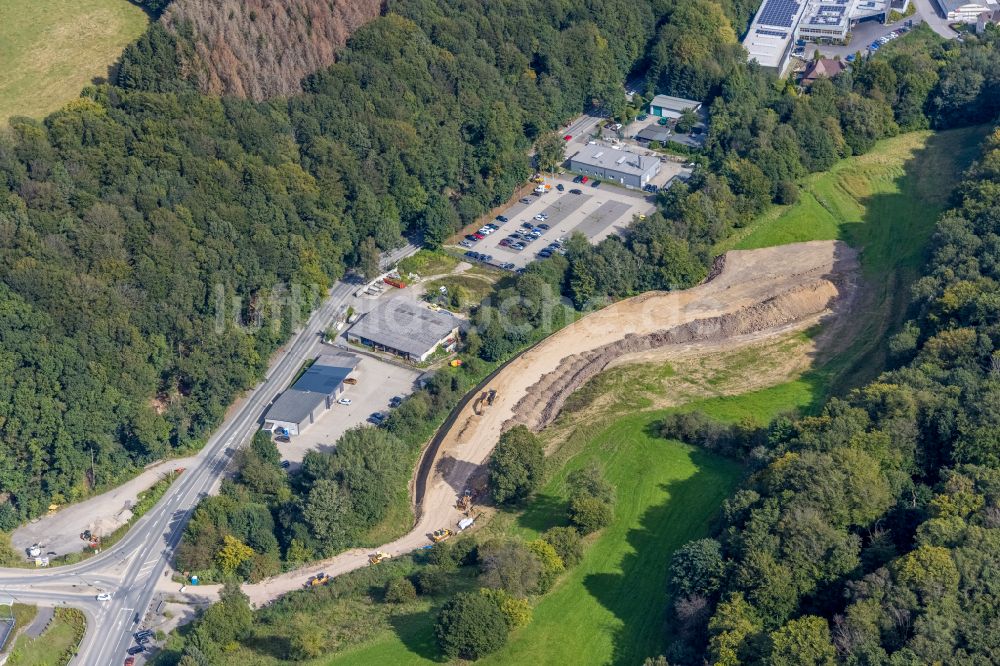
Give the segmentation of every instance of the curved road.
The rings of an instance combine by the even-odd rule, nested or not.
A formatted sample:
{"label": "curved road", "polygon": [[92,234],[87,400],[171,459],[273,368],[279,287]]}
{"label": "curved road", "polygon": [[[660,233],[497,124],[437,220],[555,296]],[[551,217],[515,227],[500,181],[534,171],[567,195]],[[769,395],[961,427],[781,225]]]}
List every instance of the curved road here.
{"label": "curved road", "polygon": [[[98,555],[77,564],[37,570],[0,568],[0,598],[10,597],[17,601],[45,606],[68,605],[82,609],[88,617],[88,628],[74,663],[83,666],[107,666],[122,663],[132,639],[130,635],[141,626],[160,580],[165,574],[186,523],[200,499],[213,491],[224,475],[235,449],[243,445],[258,427],[264,411],[296,374],[304,361],[316,355],[323,331],[339,308],[351,297],[357,286],[339,281],[331,290],[329,296],[279,355],[262,383],[253,389],[237,406],[183,474],[173,483],[159,503],[138,521],[118,543]],[[418,249],[411,244],[386,255],[382,263],[388,266]],[[102,592],[112,593],[112,601],[100,602],[95,597]]]}

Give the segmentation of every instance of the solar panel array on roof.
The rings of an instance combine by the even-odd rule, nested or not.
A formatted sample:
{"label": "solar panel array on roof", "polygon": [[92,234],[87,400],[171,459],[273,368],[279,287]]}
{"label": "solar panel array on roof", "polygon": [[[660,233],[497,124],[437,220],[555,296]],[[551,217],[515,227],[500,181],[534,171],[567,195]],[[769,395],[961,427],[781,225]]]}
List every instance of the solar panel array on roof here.
{"label": "solar panel array on roof", "polygon": [[787,37],[787,33],[768,29],[758,28],[755,32],[759,35],[766,36],[777,37],[783,39]]}
{"label": "solar panel array on roof", "polygon": [[791,28],[793,24],[793,19],[799,9],[799,3],[794,0],[766,0],[766,3],[762,10],[758,23],[773,26],[782,26]]}

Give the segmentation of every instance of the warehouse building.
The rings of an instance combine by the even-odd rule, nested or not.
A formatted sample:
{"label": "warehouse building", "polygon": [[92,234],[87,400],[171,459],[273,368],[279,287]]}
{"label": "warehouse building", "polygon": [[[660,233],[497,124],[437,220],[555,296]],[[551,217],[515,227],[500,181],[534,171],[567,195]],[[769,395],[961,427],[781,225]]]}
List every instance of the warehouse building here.
{"label": "warehouse building", "polygon": [[805,4],[792,0],[764,0],[761,5],[743,41],[749,61],[756,61],[763,67],[783,76],[790,60],[793,41],[793,33],[804,10]]}
{"label": "warehouse building", "polygon": [[1000,3],[996,0],[938,0],[942,12],[949,21],[975,24],[981,15],[1000,10]]}
{"label": "warehouse building", "polygon": [[441,347],[450,352],[457,346],[462,321],[445,310],[433,311],[403,298],[394,298],[382,304],[364,316],[347,331],[348,341],[402,357],[412,362],[423,362]]}
{"label": "warehouse building", "polygon": [[315,361],[295,383],[275,400],[265,415],[265,430],[276,432],[284,430],[291,436],[298,435],[307,427],[318,420],[338,399],[344,391],[344,381],[356,369],[360,359],[355,354],[340,353],[319,356]]}
{"label": "warehouse building", "polygon": [[656,95],[650,103],[650,115],[675,119],[679,119],[684,111],[690,111],[697,112],[701,107],[701,102],[682,98],[665,95]]}
{"label": "warehouse building", "polygon": [[642,188],[659,172],[660,162],[658,158],[644,156],[628,151],[595,144],[585,146],[570,158],[570,169],[575,172],[602,179],[610,180],[631,188]]}

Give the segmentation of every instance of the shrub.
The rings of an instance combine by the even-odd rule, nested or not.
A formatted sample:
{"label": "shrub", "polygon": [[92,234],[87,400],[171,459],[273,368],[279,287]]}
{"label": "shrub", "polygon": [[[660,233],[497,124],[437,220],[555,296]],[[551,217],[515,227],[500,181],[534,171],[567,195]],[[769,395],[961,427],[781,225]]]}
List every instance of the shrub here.
{"label": "shrub", "polygon": [[450,580],[447,572],[437,567],[427,567],[416,576],[416,585],[417,589],[421,595],[430,596],[437,596],[446,593],[450,587]]}
{"label": "shrub", "polygon": [[553,546],[543,539],[538,539],[528,543],[527,547],[538,559],[541,565],[541,574],[539,578],[538,593],[546,593],[552,586],[558,577],[565,569],[565,565]]}
{"label": "shrub", "polygon": [[612,507],[608,504],[597,499],[588,497],[580,497],[572,501],[569,512],[570,519],[583,534],[589,534],[597,531],[610,524],[613,517]]}
{"label": "shrub", "polygon": [[567,568],[574,566],[581,560],[583,552],[583,546],[580,534],[577,530],[571,527],[552,527],[543,534],[542,538],[553,547]]}
{"label": "shrub", "polygon": [[502,435],[491,457],[489,465],[490,481],[494,500],[499,504],[520,502],[528,498],[540,485],[544,472],[544,451],[539,438],[523,426],[517,426]]}
{"label": "shrub", "polygon": [[385,602],[395,604],[401,604],[416,599],[417,593],[415,586],[409,579],[400,577],[391,580],[385,585],[384,598]]}
{"label": "shrub", "polygon": [[506,642],[510,628],[507,618],[494,601],[479,593],[464,592],[457,595],[443,606],[439,614],[435,630],[441,650],[447,657],[474,660],[499,650]]}
{"label": "shrub", "polygon": [[499,588],[517,597],[523,597],[540,591],[543,574],[543,566],[538,556],[523,543],[518,541],[502,541],[496,540],[480,546],[480,558],[481,580],[486,587]]}
{"label": "shrub", "polygon": [[527,599],[512,597],[501,589],[481,588],[480,593],[494,603],[504,614],[511,629],[523,627],[530,623],[532,616],[531,607]]}

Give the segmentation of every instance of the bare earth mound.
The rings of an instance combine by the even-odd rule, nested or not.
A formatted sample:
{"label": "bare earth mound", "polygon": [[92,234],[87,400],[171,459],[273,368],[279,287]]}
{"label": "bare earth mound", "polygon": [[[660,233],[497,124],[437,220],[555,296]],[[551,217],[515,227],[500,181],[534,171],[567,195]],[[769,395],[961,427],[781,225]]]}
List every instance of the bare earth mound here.
{"label": "bare earth mound", "polygon": [[[508,364],[487,386],[497,392],[494,403],[477,416],[471,403],[462,409],[436,451],[432,475],[426,481],[417,524],[410,533],[381,549],[394,555],[410,551],[428,543],[427,534],[440,527],[453,525],[462,517],[453,505],[473,474],[480,469],[503,431],[519,422],[537,430],[552,422],[570,393],[609,365],[627,360],[632,355],[648,357],[651,351],[680,351],[717,346],[729,348],[810,326],[826,317],[842,315],[852,305],[859,269],[857,252],[839,241],[818,241],[757,250],[727,252],[707,282],[686,291],[647,293],[606,307],[559,331]],[[365,565],[368,551],[354,550],[305,569],[244,588],[257,604],[300,586],[304,577],[323,570],[333,576]]]}

